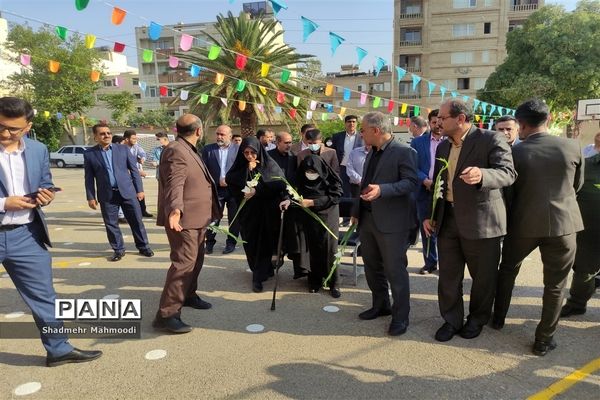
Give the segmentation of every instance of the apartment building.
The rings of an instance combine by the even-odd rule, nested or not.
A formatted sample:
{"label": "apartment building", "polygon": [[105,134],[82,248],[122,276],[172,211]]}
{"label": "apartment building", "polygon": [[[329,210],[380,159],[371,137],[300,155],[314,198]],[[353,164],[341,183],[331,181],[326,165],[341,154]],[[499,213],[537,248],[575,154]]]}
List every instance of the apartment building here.
{"label": "apartment building", "polygon": [[[447,88],[446,98],[454,91],[472,98],[476,95],[477,90],[483,88],[488,77],[506,57],[506,33],[521,26],[528,17],[544,4],[543,0],[394,0],[394,36],[393,65],[403,68],[408,72],[399,83],[395,72],[392,87],[392,97],[400,101],[408,102],[429,108],[436,108],[441,101],[440,86]],[[428,82],[422,81],[418,84],[416,90],[412,90],[412,72],[437,84],[429,98]]]}
{"label": "apartment building", "polygon": [[[0,82],[6,79],[12,74],[21,72],[23,67],[12,60],[16,55],[7,50],[5,47],[9,31],[8,26],[8,21],[0,16]],[[0,97],[10,95],[10,91],[4,88],[0,87]]]}

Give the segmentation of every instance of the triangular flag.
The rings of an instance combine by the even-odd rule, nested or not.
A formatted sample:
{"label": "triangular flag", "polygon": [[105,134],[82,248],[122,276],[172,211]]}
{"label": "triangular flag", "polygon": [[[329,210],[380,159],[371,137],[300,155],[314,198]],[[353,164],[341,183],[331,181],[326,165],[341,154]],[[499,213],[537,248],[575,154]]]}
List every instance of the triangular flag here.
{"label": "triangular flag", "polygon": [[294,119],[296,118],[297,110],[295,108],[291,108],[289,111],[290,118]]}
{"label": "triangular flag", "polygon": [[112,24],[116,25],[120,25],[123,21],[127,13],[126,11],[118,7],[114,7],[113,10],[111,20]]}
{"label": "triangular flag", "polygon": [[223,73],[216,73],[215,78],[215,84],[220,85],[223,83],[225,77]]}
{"label": "triangular flag", "polygon": [[310,34],[314,32],[319,26],[319,25],[309,19],[305,18],[306,17],[301,16],[301,18],[303,25],[303,42],[306,42]]}
{"label": "triangular flag", "polygon": [[65,27],[60,26],[56,26],[55,30],[56,34],[61,40],[65,41],[67,36],[68,29]]}
{"label": "triangular flag", "polygon": [[264,105],[259,103],[258,105],[257,103],[257,107],[260,112],[264,112]]}
{"label": "triangular flag", "polygon": [[356,47],[357,59],[357,64],[360,64],[363,59],[365,58],[368,53],[368,52],[360,47]]}
{"label": "triangular flag", "polygon": [[193,77],[198,77],[200,73],[201,69],[201,67],[195,64],[192,64],[190,68],[190,76]]}
{"label": "triangular flag", "polygon": [[243,100],[239,100],[238,103],[238,109],[241,111],[245,111],[247,102]]}
{"label": "triangular flag", "polygon": [[373,108],[378,108],[380,106],[381,98],[377,96],[376,96],[373,101]]}
{"label": "triangular flag", "polygon": [[291,73],[292,72],[286,69],[283,69],[282,71],[280,81],[281,79],[281,83],[285,83],[289,80]]}
{"label": "triangular flag", "polygon": [[431,97],[431,95],[436,86],[436,84],[434,82],[428,81],[428,96]]}
{"label": "triangular flag", "polygon": [[459,94],[455,91],[451,91],[451,96],[452,98],[456,98],[458,95]]}
{"label": "triangular flag", "polygon": [[20,59],[21,64],[25,66],[26,66],[30,65],[31,60],[31,56],[27,54],[21,54]]}
{"label": "triangular flag", "polygon": [[159,93],[161,97],[167,96],[168,92],[168,88],[165,86],[160,86],[159,89]]}
{"label": "triangular flag", "polygon": [[188,51],[191,49],[193,42],[193,36],[187,34],[183,34],[181,37],[180,42],[180,49],[183,51]]}
{"label": "triangular flag", "polygon": [[177,68],[179,64],[179,60],[177,57],[173,56],[169,56],[169,66],[172,68]]}
{"label": "triangular flag", "polygon": [[90,78],[92,82],[98,82],[100,78],[100,72],[95,70],[92,70],[90,73]]}
{"label": "triangular flag", "polygon": [[266,63],[263,62],[261,65],[261,77],[265,77],[268,75],[270,67],[270,64]]}
{"label": "triangular flag", "polygon": [[333,93],[333,84],[329,83],[327,83],[325,89],[325,95],[327,96],[331,96]]}
{"label": "triangular flag", "polygon": [[158,24],[155,22],[151,21],[150,25],[148,29],[148,35],[151,40],[155,41],[159,39],[161,35],[162,29],[162,25]]}
{"label": "triangular flag", "polygon": [[414,116],[419,116],[420,114],[420,107],[415,105],[413,110],[414,112]]}
{"label": "triangular flag", "polygon": [[188,99],[189,95],[189,91],[185,90],[182,89],[180,92],[180,99],[184,101],[186,101]]}
{"label": "triangular flag", "polygon": [[117,53],[119,53],[123,52],[125,48],[125,44],[117,42],[114,43],[113,51]]}
{"label": "triangular flag", "polygon": [[85,44],[86,48],[91,49],[93,48],[96,40],[96,36],[92,34],[86,34],[85,39]]}
{"label": "triangular flag", "polygon": [[247,56],[246,56],[242,54],[236,54],[236,58],[235,63],[237,69],[242,70],[244,69],[247,63]]}
{"label": "triangular flag", "polygon": [[475,121],[478,122],[480,121],[480,115],[475,115]]}
{"label": "triangular flag", "polygon": [[227,106],[228,104],[228,100],[226,98],[222,98],[222,96],[220,99],[224,106]]}
{"label": "triangular flag", "polygon": [[242,92],[244,89],[246,85],[246,81],[244,80],[238,79],[236,88],[237,92]]}
{"label": "triangular flag", "polygon": [[394,100],[389,100],[388,104],[387,109],[389,113],[393,112],[394,108],[395,108],[395,104]]}
{"label": "triangular flag", "polygon": [[294,107],[297,107],[298,106],[300,101],[300,97],[296,96],[294,96],[293,99],[292,103]]}
{"label": "triangular flag", "polygon": [[208,59],[210,60],[214,60],[219,56],[221,49],[222,48],[216,45],[211,45],[210,50],[209,48]]}
{"label": "triangular flag", "polygon": [[440,86],[440,90],[442,102],[444,100],[445,94],[447,90],[447,88],[442,86]]}
{"label": "triangular flag", "polygon": [[277,91],[276,101],[280,104],[282,104],[285,100],[285,94],[283,92],[279,91]]}
{"label": "triangular flag", "polygon": [[488,124],[488,128],[486,129],[490,130],[492,129],[494,121],[495,120],[491,119]]}
{"label": "triangular flag", "polygon": [[421,80],[422,79],[420,76],[413,74],[412,75],[412,90],[415,91],[417,86]]}
{"label": "triangular flag", "polygon": [[410,118],[406,118],[405,121],[405,123],[407,127],[410,126],[411,121]]}
{"label": "triangular flag", "polygon": [[148,63],[153,61],[153,51],[149,49],[143,49],[142,57],[143,61]]}
{"label": "triangular flag", "polygon": [[367,95],[366,93],[361,93],[360,96],[360,104],[363,105],[366,103]]}
{"label": "triangular flag", "polygon": [[229,5],[230,4],[232,4],[236,1],[234,0],[228,0]]}
{"label": "triangular flag", "polygon": [[284,3],[279,0],[269,0],[271,3],[273,10],[275,16],[277,16],[278,12],[282,9],[288,10],[288,6]]}
{"label": "triangular flag", "polygon": [[265,95],[267,94],[267,89],[263,86],[259,85],[259,89],[262,94]]}
{"label": "triangular flag", "polygon": [[343,100],[345,101],[349,101],[351,97],[351,90],[348,88],[344,88],[343,93]]}
{"label": "triangular flag", "polygon": [[469,101],[470,97],[465,95],[463,97],[462,95],[462,100],[466,103]]}
{"label": "triangular flag", "polygon": [[491,116],[493,115],[497,108],[497,106],[495,105],[491,105],[490,111],[489,114]]}
{"label": "triangular flag", "polygon": [[209,97],[207,94],[202,94],[200,97],[200,103],[203,104],[207,104]]}
{"label": "triangular flag", "polygon": [[399,81],[402,79],[403,79],[407,72],[406,70],[400,67],[396,66],[395,67],[397,75],[397,81]]}
{"label": "triangular flag", "polygon": [[488,103],[484,102],[481,103],[481,108],[483,112],[483,114],[487,114],[487,109]]}
{"label": "triangular flag", "polygon": [[397,126],[398,126],[399,122],[399,117],[394,117],[393,120],[394,125]]}
{"label": "triangular flag", "polygon": [[402,103],[401,108],[401,114],[405,114],[407,110],[408,106],[408,104],[406,103]]}
{"label": "triangular flag", "polygon": [[311,100],[310,105],[310,110],[315,110],[317,105],[317,101],[313,100]]}
{"label": "triangular flag", "polygon": [[376,60],[375,72],[375,76],[378,76],[380,72],[383,67],[387,62],[383,58],[379,57],[377,57]]}
{"label": "triangular flag", "polygon": [[141,91],[144,92],[146,91],[147,86],[146,82],[142,81],[139,81],[138,85]]}
{"label": "triangular flag", "polygon": [[87,7],[90,0],[75,0],[75,5],[77,10],[80,11],[84,10]]}
{"label": "triangular flag", "polygon": [[480,103],[480,100],[476,99],[474,99],[473,102],[473,111],[476,112],[478,107],[479,107]]}
{"label": "triangular flag", "polygon": [[338,35],[332,32],[329,32],[330,44],[332,56],[334,55],[336,50],[339,46],[345,39]]}
{"label": "triangular flag", "polygon": [[501,116],[505,115],[504,114],[504,108],[502,107],[498,107],[498,114]]}
{"label": "triangular flag", "polygon": [[306,116],[306,120],[308,120],[312,119],[312,113],[313,115],[312,111],[307,111]]}
{"label": "triangular flag", "polygon": [[55,73],[57,73],[60,69],[60,62],[52,60],[49,60],[48,69],[49,67],[50,72]]}

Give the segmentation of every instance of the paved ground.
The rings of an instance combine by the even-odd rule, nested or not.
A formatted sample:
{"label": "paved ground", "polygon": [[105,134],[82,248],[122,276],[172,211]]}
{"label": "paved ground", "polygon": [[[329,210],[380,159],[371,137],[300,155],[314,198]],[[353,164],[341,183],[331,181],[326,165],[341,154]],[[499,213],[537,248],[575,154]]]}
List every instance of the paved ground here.
{"label": "paved ground", "polygon": [[[82,169],[53,169],[56,184],[65,189],[46,211],[54,247],[55,286],[60,297],[97,298],[116,293],[122,298],[141,298],[143,305],[142,339],[138,340],[74,339],[74,345],[103,350],[105,355],[94,363],[44,368],[44,351],[38,339],[0,340],[0,398],[12,398],[27,388],[20,385],[38,381],[42,388],[26,397],[40,399],[96,399],[230,398],[367,399],[454,399],[458,398],[523,399],[552,387],[538,398],[583,399],[600,398],[600,300],[597,293],[590,303],[587,315],[561,321],[556,338],[560,347],[541,359],[530,354],[534,330],[541,311],[542,282],[539,255],[533,253],[522,268],[506,327],[501,332],[486,328],[479,338],[468,340],[458,337],[445,344],[436,343],[432,336],[441,323],[437,306],[437,276],[421,276],[416,273],[422,264],[418,247],[409,251],[411,290],[411,323],[408,333],[398,338],[386,337],[387,318],[361,322],[356,315],[370,305],[370,293],[362,275],[356,288],[345,278],[342,297],[336,300],[325,294],[308,294],[305,281],[292,281],[289,262],[282,270],[277,312],[269,311],[272,282],[267,282],[263,294],[251,293],[251,274],[247,272],[242,250],[223,257],[218,243],[214,255],[207,257],[200,279],[200,295],[215,306],[207,311],[184,308],[182,319],[196,328],[192,333],[180,336],[161,336],[150,328],[169,263],[167,241],[163,231],[148,220],[146,224],[156,255],[152,260],[137,256],[129,228],[125,229],[129,252],[122,261],[113,264],[106,260],[110,254],[100,214],[87,208],[84,195]],[[6,321],[10,313],[24,311],[25,315],[13,321],[27,321],[32,319],[8,278],[0,278],[0,321]],[[149,210],[155,212],[156,184],[154,179],[145,179]],[[164,349],[166,356],[157,360],[146,360],[146,353]],[[251,324],[262,324],[266,329],[261,333],[248,333],[245,328]],[[572,379],[562,379],[585,366],[591,375],[574,374]],[[322,310],[327,305],[337,305],[339,312],[329,313]]]}

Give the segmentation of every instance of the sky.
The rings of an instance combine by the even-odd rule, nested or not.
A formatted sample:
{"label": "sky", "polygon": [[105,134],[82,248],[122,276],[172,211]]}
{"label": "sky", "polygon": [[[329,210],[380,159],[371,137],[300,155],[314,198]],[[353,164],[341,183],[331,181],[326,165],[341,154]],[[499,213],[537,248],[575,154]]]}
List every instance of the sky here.
{"label": "sky", "polygon": [[[72,31],[77,31],[83,34],[90,33],[97,36],[96,46],[111,45],[116,41],[126,44],[128,58],[131,66],[136,66],[134,27],[147,25],[152,21],[162,25],[214,21],[219,13],[225,14],[230,11],[237,15],[241,10],[243,0],[234,0],[233,5],[227,0],[91,0],[84,11],[76,11],[75,0],[0,0],[0,10],[4,19],[20,24],[28,24],[35,30],[44,23],[63,26]],[[280,11],[278,17],[284,27],[286,43],[296,48],[299,53],[315,55],[321,60],[324,72],[339,71],[340,65],[356,63],[356,46],[366,49],[368,54],[359,67],[363,70],[373,69],[376,56],[391,62],[393,35],[392,23],[393,13],[393,0],[283,0],[289,9]],[[319,24],[319,28],[303,44],[301,15]],[[121,7],[129,12],[124,21],[120,26],[111,25],[112,6]],[[346,39],[332,57],[330,49],[328,31],[334,32]],[[547,0],[545,4],[561,4],[569,11],[575,7],[577,0]]]}

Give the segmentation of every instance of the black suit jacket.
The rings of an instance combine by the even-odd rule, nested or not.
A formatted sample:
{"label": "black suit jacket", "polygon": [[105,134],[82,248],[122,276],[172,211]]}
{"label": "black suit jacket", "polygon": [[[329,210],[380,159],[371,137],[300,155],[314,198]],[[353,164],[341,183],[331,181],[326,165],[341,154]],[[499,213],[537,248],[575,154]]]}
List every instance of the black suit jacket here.
{"label": "black suit jacket", "polygon": [[[202,149],[202,158],[205,163],[212,178],[216,185],[219,193],[227,189],[219,185],[220,179],[220,171],[221,169],[219,161],[219,146],[215,143],[207,145]],[[225,174],[230,169],[234,162],[238,152],[239,146],[232,143],[229,148],[228,155],[226,162],[226,169]]]}
{"label": "black suit jacket", "polygon": [[[335,149],[337,157],[339,163],[341,163],[345,154],[344,151],[344,143],[346,135],[346,131],[342,131],[333,135],[331,139],[332,143],[330,147]],[[353,149],[358,147],[365,146],[359,132],[357,131],[355,134],[356,138],[354,144]]]}

